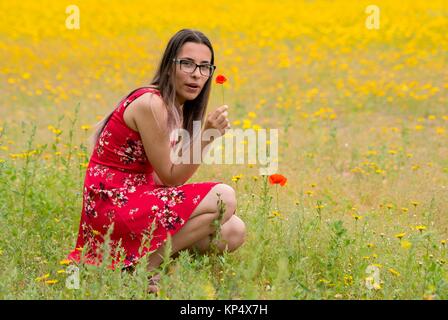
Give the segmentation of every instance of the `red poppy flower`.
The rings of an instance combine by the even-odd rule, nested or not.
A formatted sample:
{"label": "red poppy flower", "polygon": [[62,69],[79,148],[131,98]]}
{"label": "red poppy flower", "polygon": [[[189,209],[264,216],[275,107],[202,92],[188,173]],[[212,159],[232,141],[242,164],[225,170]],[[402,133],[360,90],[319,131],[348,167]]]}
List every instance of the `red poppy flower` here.
{"label": "red poppy flower", "polygon": [[221,75],[217,75],[216,79],[216,83],[218,84],[222,84],[227,81],[227,78],[223,75],[219,74]]}
{"label": "red poppy flower", "polygon": [[287,178],[280,174],[274,174],[269,176],[269,180],[270,184],[281,184],[279,185],[284,186],[287,181]]}

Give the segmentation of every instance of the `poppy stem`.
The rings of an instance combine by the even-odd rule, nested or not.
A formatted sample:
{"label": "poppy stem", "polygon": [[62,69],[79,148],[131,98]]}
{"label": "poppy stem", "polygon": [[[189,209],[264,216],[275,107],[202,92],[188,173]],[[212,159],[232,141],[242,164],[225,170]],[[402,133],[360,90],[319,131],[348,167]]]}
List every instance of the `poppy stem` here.
{"label": "poppy stem", "polygon": [[223,102],[223,106],[224,104],[224,88],[222,84],[222,88]]}
{"label": "poppy stem", "polygon": [[278,199],[278,184],[276,184],[276,200],[277,210],[279,210]]}

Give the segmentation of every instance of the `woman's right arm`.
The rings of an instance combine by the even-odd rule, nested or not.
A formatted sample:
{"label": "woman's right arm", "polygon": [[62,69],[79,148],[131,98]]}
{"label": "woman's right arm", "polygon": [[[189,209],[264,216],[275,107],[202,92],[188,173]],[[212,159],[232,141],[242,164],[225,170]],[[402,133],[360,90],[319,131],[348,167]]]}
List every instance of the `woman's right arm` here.
{"label": "woman's right arm", "polygon": [[[174,186],[184,184],[194,173],[198,168],[200,164],[193,163],[189,164],[180,163],[176,164],[172,163],[170,157],[171,151],[169,142],[170,138],[166,123],[167,113],[163,100],[158,96],[154,94],[144,94],[133,102],[138,105],[134,105],[135,115],[134,120],[140,134],[147,158],[160,180],[167,186]],[[218,128],[223,135],[224,132],[223,128],[228,128],[227,111],[226,113],[227,106],[219,108],[207,118],[206,125],[203,129],[210,128]],[[203,141],[201,144],[201,150],[209,145],[210,141]]]}

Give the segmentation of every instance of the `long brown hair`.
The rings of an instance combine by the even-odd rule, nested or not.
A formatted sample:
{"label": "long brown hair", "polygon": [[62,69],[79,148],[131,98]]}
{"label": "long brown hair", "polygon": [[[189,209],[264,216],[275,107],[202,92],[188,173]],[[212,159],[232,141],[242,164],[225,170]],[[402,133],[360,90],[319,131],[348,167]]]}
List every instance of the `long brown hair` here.
{"label": "long brown hair", "polygon": [[[174,77],[176,71],[176,67],[173,63],[173,59],[176,58],[182,46],[187,42],[192,42],[205,45],[211,50],[211,64],[214,65],[214,51],[210,41],[203,33],[197,30],[189,29],[182,29],[175,34],[169,41],[160,62],[157,70],[150,84],[158,89],[164,102],[167,107],[167,124],[168,132],[180,127],[180,122],[182,121],[182,128],[188,131],[191,137],[193,137],[193,120],[201,121],[201,126],[203,125],[206,109],[210,95],[212,76],[209,77],[199,95],[193,100],[188,100],[184,103],[181,117],[179,110],[175,107],[176,91]],[[89,139],[92,151],[102,131],[111,117],[115,109],[115,107],[106,117],[96,124],[96,130]],[[131,95],[140,88],[136,88],[120,101],[122,101]]]}

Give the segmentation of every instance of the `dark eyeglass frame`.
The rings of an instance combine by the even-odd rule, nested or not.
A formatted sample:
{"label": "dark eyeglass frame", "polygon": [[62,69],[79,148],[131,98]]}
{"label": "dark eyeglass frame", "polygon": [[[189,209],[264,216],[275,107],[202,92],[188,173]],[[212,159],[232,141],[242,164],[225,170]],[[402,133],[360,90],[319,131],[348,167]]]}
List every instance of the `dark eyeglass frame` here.
{"label": "dark eyeglass frame", "polygon": [[[208,78],[212,76],[217,67],[215,65],[209,64],[197,64],[194,62],[190,60],[186,59],[179,59],[173,58],[173,62],[176,63],[178,63],[181,67],[181,63],[184,61],[191,63],[195,65],[195,67],[192,72],[187,72],[183,70],[184,72],[193,74],[199,66],[199,69],[201,76],[206,77]],[[203,75],[200,67],[205,65],[211,67],[211,71],[210,75]]]}

